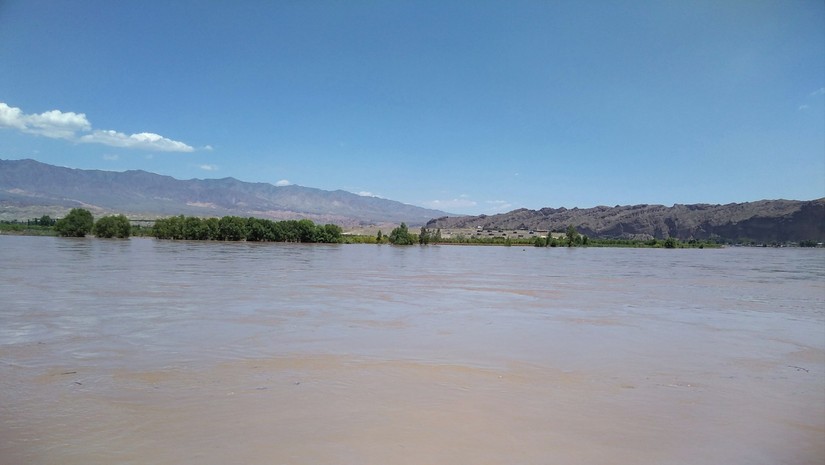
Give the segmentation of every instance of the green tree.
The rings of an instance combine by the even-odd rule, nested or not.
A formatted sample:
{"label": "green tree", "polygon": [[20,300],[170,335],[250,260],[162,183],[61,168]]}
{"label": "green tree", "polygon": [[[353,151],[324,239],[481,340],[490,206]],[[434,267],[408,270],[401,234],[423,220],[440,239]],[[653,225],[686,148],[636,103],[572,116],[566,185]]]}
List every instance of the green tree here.
{"label": "green tree", "polygon": [[323,226],[318,226],[316,233],[316,238],[318,242],[331,243],[337,243],[341,241],[341,237],[342,231],[341,227],[333,224],[326,224]]}
{"label": "green tree", "polygon": [[566,232],[567,244],[569,248],[577,244],[581,241],[579,234],[576,230],[571,223],[568,227]]}
{"label": "green tree", "polygon": [[422,226],[420,230],[419,237],[419,244],[424,245],[425,245],[429,244],[430,240],[430,235],[427,229],[423,226]]}
{"label": "green tree", "polygon": [[297,221],[298,237],[299,242],[303,242],[307,243],[316,242],[316,226],[311,220],[307,219],[302,219]]}
{"label": "green tree", "polygon": [[44,226],[53,226],[55,222],[51,217],[47,215],[43,215],[39,220],[39,225]]}
{"label": "green tree", "polygon": [[389,242],[395,245],[411,245],[414,243],[406,224],[402,222],[400,226],[392,230],[388,238]]}
{"label": "green tree", "polygon": [[182,222],[181,229],[182,227],[182,237],[188,240],[204,240],[208,239],[208,231],[204,224],[202,219],[197,217],[186,217]]}
{"label": "green tree", "polygon": [[185,238],[184,231],[184,225],[185,219],[183,215],[171,217],[156,220],[152,229],[152,234],[159,239],[169,239],[180,240]]}
{"label": "green tree", "polygon": [[93,217],[90,211],[80,208],[74,208],[63,218],[57,221],[55,225],[55,229],[60,236],[65,237],[84,237],[92,231],[94,223]]}
{"label": "green tree", "polygon": [[677,240],[674,238],[669,236],[664,242],[664,247],[670,249],[676,248],[677,246]]}
{"label": "green tree", "polygon": [[243,218],[235,216],[224,216],[218,222],[218,234],[221,240],[234,241],[239,241],[246,238],[246,220]]}
{"label": "green tree", "polygon": [[94,225],[93,230],[94,235],[101,238],[128,238],[131,233],[131,225],[127,217],[121,214],[122,215],[110,216],[101,217]]}
{"label": "green tree", "polygon": [[269,220],[261,219],[253,217],[249,217],[246,221],[246,240],[255,242],[260,241],[268,241],[269,240],[270,231],[268,227]]}
{"label": "green tree", "polygon": [[215,217],[210,217],[202,221],[202,226],[206,233],[206,238],[210,240],[219,240],[219,219]]}
{"label": "green tree", "polygon": [[380,229],[377,233],[376,239],[376,243],[382,243],[383,237],[382,231]]}

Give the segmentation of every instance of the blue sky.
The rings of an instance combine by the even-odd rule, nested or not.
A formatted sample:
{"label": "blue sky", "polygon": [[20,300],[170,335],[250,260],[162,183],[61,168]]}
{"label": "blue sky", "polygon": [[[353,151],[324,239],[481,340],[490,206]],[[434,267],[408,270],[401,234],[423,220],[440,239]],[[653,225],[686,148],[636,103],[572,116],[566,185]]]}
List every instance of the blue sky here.
{"label": "blue sky", "polygon": [[488,214],[520,208],[577,207],[624,204],[725,203],[781,198],[807,200],[825,196],[825,1],[420,1],[120,1],[0,0],[0,159],[30,158],[72,168],[115,170],[141,169],[182,179],[234,177],[241,180],[345,190],[463,214]]}

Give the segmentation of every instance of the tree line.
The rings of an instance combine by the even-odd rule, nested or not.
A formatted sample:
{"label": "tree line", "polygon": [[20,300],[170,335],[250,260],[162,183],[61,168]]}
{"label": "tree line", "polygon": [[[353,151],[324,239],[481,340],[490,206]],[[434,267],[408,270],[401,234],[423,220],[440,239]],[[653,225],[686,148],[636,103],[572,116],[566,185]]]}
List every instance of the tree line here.
{"label": "tree line", "polygon": [[[249,217],[225,216],[221,218],[210,218],[188,217],[182,215],[157,220],[151,228],[139,228],[141,234],[155,237],[159,239],[186,240],[211,240],[230,241],[336,243],[341,242],[342,228],[333,224],[318,225],[307,219],[278,221]],[[104,216],[95,221],[91,212],[82,208],[74,208],[64,217],[53,222],[53,229],[58,235],[64,237],[83,237],[90,234],[103,238],[129,238],[136,229],[124,215]],[[39,223],[46,223],[41,217]]]}
{"label": "tree line", "polygon": [[[675,238],[641,240],[608,238],[588,238],[570,224],[563,236],[526,238],[460,236],[443,238],[439,228],[434,231],[422,226],[417,234],[410,231],[404,222],[386,235],[379,230],[377,236],[365,236],[343,235],[341,227],[333,224],[317,225],[309,219],[277,221],[251,217],[226,216],[221,218],[206,218],[178,216],[156,220],[154,226],[146,227],[134,226],[125,215],[104,216],[95,221],[90,211],[82,208],[74,208],[64,218],[54,219],[47,215],[23,221],[0,221],[0,233],[39,235],[57,235],[65,237],[83,237],[89,234],[104,238],[127,238],[133,235],[152,236],[159,239],[269,242],[342,243],[362,243],[403,245],[452,244],[485,245],[533,245],[537,247],[625,247],[692,248],[721,247],[726,243],[713,240],[693,240],[681,241]],[[820,243],[813,239],[790,244],[802,247],[820,247]],[[754,242],[742,241],[727,241],[732,244],[759,245]],[[774,242],[772,246],[782,245]]]}
{"label": "tree line", "polygon": [[248,241],[255,242],[290,242],[313,243],[337,243],[341,241],[342,230],[340,226],[332,224],[317,225],[309,219],[276,221],[252,217],[246,218],[234,216],[225,216],[221,218],[210,218],[188,217],[181,215],[157,220],[152,228],[152,235],[159,239],[192,240]]}

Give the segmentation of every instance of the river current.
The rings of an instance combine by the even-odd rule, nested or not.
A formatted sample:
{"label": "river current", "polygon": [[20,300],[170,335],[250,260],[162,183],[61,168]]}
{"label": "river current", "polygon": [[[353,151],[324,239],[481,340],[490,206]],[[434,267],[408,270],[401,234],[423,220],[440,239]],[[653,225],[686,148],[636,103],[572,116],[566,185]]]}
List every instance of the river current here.
{"label": "river current", "polygon": [[821,464],[825,459],[825,250],[740,248],[693,250],[444,246],[332,245],[191,242],[0,236],[0,463],[5,464],[456,464]]}

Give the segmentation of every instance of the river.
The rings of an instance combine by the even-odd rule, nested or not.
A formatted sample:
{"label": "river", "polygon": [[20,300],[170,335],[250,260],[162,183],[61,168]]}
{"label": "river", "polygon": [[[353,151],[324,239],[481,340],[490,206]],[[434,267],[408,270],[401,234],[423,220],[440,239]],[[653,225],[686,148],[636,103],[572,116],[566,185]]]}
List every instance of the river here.
{"label": "river", "polygon": [[0,464],[293,464],[297,465],[474,464],[822,464],[825,460],[825,249],[637,249],[352,245],[179,242],[137,238],[117,240],[0,236]]}

